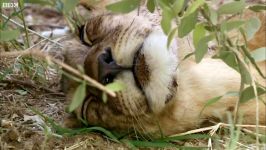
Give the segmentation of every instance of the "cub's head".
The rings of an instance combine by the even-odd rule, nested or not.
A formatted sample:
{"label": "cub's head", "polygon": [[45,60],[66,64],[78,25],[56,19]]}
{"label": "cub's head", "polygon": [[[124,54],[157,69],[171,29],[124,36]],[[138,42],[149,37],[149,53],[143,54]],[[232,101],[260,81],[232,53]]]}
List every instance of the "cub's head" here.
{"label": "cub's head", "polygon": [[146,130],[154,131],[160,129],[154,126],[159,122],[156,122],[156,116],[160,116],[165,110],[175,95],[177,87],[176,79],[177,63],[177,58],[176,54],[177,48],[175,41],[167,48],[167,37],[157,24],[147,18],[139,16],[136,14],[121,15],[105,14],[91,17],[80,30],[80,39],[74,44],[68,44],[66,55],[66,62],[73,66],[78,65],[83,66],[86,74],[101,83],[105,85],[112,82],[119,82],[124,85],[124,89],[116,93],[117,97],[108,97],[107,103],[103,103],[102,98],[102,92],[88,86],[88,94],[82,106],[76,112],[78,116],[88,121],[88,123],[116,129],[133,129],[141,131]]}

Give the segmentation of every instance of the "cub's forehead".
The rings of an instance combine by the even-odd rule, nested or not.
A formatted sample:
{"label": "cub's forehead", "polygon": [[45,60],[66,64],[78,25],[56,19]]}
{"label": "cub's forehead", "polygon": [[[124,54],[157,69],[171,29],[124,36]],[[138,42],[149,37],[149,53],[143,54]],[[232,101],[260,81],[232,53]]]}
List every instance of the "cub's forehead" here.
{"label": "cub's forehead", "polygon": [[113,58],[116,60],[117,64],[119,64],[123,66],[128,67],[132,66],[133,60],[134,55],[141,46],[142,46],[145,39],[152,31],[153,29],[152,23],[141,16],[133,16],[129,14],[120,16],[122,15],[117,16],[117,15],[112,18],[114,20],[110,20],[107,22],[113,22],[113,27],[115,23],[116,28],[115,33],[110,32],[108,33],[110,38],[107,39],[111,43],[112,51]]}

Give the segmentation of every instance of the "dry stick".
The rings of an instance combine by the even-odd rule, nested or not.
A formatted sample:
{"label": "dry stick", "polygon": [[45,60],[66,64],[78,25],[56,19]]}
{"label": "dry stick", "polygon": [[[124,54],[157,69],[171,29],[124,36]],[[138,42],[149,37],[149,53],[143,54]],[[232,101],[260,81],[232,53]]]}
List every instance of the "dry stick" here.
{"label": "dry stick", "polygon": [[[191,134],[202,132],[206,131],[213,130],[217,129],[217,127],[229,127],[232,125],[230,124],[222,123],[218,123],[218,124],[211,126],[197,129],[188,131],[183,133],[172,135],[168,137],[170,137],[179,136]],[[251,128],[265,128],[266,130],[266,126],[260,125],[249,125],[235,124],[236,127]]]}
{"label": "dry stick", "polygon": [[115,92],[112,91],[106,88],[106,87],[99,83],[95,80],[91,78],[86,75],[81,73],[77,70],[61,61],[54,58],[44,53],[37,50],[28,50],[26,51],[20,51],[8,52],[0,53],[0,57],[12,57],[20,55],[21,56],[31,55],[35,56],[40,57],[47,60],[48,63],[52,61],[54,63],[60,66],[68,71],[92,84],[95,87],[106,93],[111,96],[114,97],[116,96]]}
{"label": "dry stick", "polygon": [[5,80],[1,80],[0,82],[5,83],[11,84],[15,84],[22,85],[35,88],[38,89],[44,90],[50,93],[51,93],[62,96],[64,94],[60,93],[56,92],[58,91],[54,91],[46,87],[40,86],[38,86],[32,83],[24,81],[22,81],[14,79],[3,79]]}
{"label": "dry stick", "polygon": [[[37,32],[32,30],[28,28],[26,28],[26,30],[34,34],[47,40],[50,42],[54,43],[60,46],[61,47],[63,47],[63,45],[55,41],[51,40],[51,39],[44,36],[43,36]],[[24,26],[17,22],[12,19],[9,19],[10,22],[20,27],[20,28],[24,28]],[[1,15],[2,17],[7,20],[8,18],[6,15],[2,14]]]}

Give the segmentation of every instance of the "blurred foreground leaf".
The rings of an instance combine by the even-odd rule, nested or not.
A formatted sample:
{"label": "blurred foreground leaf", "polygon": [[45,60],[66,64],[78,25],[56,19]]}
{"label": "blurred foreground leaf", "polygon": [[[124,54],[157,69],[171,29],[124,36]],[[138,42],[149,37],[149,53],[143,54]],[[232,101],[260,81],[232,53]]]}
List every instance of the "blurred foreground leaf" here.
{"label": "blurred foreground leaf", "polygon": [[124,0],[117,2],[109,5],[105,7],[109,10],[113,12],[122,13],[127,13],[135,9],[139,6],[140,2],[140,0]]}
{"label": "blurred foreground leaf", "polygon": [[233,14],[238,13],[244,10],[245,6],[245,4],[244,0],[239,0],[241,1],[236,1],[222,5],[218,10],[218,13],[219,15],[224,14]]}
{"label": "blurred foreground leaf", "polygon": [[3,30],[5,31],[0,31],[0,41],[8,41],[16,39],[20,34],[20,31],[18,30]]}
{"label": "blurred foreground leaf", "polygon": [[251,56],[253,57],[256,62],[263,61],[265,61],[266,59],[266,47],[261,47],[263,48],[259,48],[251,52]]}
{"label": "blurred foreground leaf", "polygon": [[[248,86],[250,87],[245,88],[241,94],[240,98],[240,102],[242,103],[247,102],[247,101],[252,99],[256,97],[255,96],[254,90],[252,86]],[[258,96],[259,96],[266,93],[266,92],[265,88],[259,87],[255,87],[257,88],[257,92]]]}
{"label": "blurred foreground leaf", "polygon": [[81,105],[86,95],[86,83],[84,80],[77,88],[73,96],[73,98],[70,105],[69,106],[69,111],[71,112],[75,110],[75,109]]}

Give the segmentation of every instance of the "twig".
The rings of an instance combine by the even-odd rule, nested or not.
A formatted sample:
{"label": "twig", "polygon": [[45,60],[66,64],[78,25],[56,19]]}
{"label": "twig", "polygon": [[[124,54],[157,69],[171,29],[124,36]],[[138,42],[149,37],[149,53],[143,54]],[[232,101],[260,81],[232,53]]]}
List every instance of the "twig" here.
{"label": "twig", "polygon": [[[26,28],[26,30],[34,34],[47,40],[58,45],[58,46],[63,47],[63,45],[46,37],[44,36],[43,36],[37,32],[32,30],[28,28]],[[20,27],[20,28],[24,28],[24,26],[19,23],[18,23],[12,19],[9,19],[10,22]],[[2,14],[1,15],[2,17],[7,20],[8,18],[6,15]]]}
{"label": "twig", "polygon": [[52,62],[60,66],[70,72],[85,80],[90,83],[95,87],[113,97],[117,96],[116,95],[115,92],[112,91],[108,89],[104,86],[95,80],[91,78],[86,75],[81,73],[76,69],[75,69],[67,64],[50,56],[49,55],[39,51],[40,50],[29,50],[25,51],[18,51],[6,52],[0,53],[0,57],[16,57],[20,55],[21,56],[31,55],[42,58],[42,59],[46,59],[48,63],[51,62]]}
{"label": "twig", "polygon": [[0,82],[4,83],[13,84],[22,85],[34,88],[43,90],[48,92],[51,93],[62,96],[63,95],[65,94],[59,93],[56,91],[50,89],[46,87],[40,86],[36,86],[38,85],[29,82],[17,80],[18,79],[3,79],[5,80],[1,80]]}
{"label": "twig", "polygon": [[[173,135],[172,135],[169,137],[178,136],[192,134],[196,133],[203,132],[211,130],[215,130],[219,129],[216,127],[229,127],[232,125],[230,124],[222,123],[218,123],[218,124],[211,126],[197,129],[188,131],[186,132]],[[247,128],[262,128],[266,129],[266,126],[260,125],[249,125],[235,124],[234,126],[238,127]]]}

